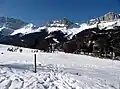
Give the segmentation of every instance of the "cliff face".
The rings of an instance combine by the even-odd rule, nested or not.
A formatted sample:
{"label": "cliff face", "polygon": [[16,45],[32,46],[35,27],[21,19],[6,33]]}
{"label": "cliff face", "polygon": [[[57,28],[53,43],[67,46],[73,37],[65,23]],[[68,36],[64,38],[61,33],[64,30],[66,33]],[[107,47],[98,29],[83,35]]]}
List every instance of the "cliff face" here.
{"label": "cliff face", "polygon": [[114,21],[120,19],[120,14],[114,13],[115,12],[110,12],[106,14],[95,19],[90,19],[92,20],[88,21],[88,24],[92,25],[97,23],[104,22]]}

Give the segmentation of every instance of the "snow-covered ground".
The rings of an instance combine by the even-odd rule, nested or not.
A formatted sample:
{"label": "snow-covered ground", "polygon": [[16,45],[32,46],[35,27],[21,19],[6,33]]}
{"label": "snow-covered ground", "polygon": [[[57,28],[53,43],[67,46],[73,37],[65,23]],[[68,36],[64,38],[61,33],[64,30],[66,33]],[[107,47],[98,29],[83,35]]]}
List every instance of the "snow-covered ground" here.
{"label": "snow-covered ground", "polygon": [[34,73],[34,59],[33,61],[34,55],[35,53],[32,53],[31,50],[33,49],[29,49],[23,48],[23,52],[22,53],[16,52],[11,52],[7,51],[7,48],[12,46],[10,46],[0,45],[0,89],[120,89],[120,63],[119,61],[115,61],[103,59],[96,58],[88,56],[82,55],[69,54],[60,52],[50,53],[46,53],[40,52],[36,53],[37,56],[37,73]]}

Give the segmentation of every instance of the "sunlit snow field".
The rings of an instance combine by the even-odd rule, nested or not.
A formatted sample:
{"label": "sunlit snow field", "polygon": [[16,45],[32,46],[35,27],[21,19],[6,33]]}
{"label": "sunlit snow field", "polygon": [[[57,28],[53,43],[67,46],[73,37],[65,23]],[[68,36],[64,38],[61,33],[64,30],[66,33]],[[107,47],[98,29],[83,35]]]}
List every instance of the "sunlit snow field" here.
{"label": "sunlit snow field", "polygon": [[0,45],[0,89],[120,89],[120,62],[107,59],[101,59],[93,57],[83,55],[69,54],[61,52],[50,53],[46,53],[40,52],[36,53],[37,56],[37,73],[34,73],[34,55],[35,53],[31,52],[32,49],[23,48],[22,47],[23,51],[21,54],[18,50],[18,52],[11,52],[7,51],[7,48],[12,46],[10,46]]}

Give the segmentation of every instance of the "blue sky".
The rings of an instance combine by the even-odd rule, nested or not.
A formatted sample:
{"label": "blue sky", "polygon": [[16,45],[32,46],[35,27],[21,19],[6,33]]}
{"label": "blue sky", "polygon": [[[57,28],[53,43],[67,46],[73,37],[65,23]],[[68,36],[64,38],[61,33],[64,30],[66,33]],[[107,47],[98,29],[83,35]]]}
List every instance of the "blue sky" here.
{"label": "blue sky", "polygon": [[108,12],[113,12],[120,13],[120,0],[0,0],[0,16],[7,16],[15,18],[21,19],[27,22],[31,22],[37,25],[42,25],[46,23],[46,22],[50,20],[63,19],[61,18],[66,17],[68,18],[72,21],[77,22],[83,22],[88,20],[92,18],[95,18],[102,15],[106,14]]}

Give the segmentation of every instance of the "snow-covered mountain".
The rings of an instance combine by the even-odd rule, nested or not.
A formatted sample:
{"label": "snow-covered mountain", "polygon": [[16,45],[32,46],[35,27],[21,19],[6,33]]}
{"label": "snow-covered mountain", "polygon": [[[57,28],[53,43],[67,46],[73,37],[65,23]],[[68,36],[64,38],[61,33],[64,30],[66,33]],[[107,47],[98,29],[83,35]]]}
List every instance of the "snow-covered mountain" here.
{"label": "snow-covered mountain", "polygon": [[[97,46],[99,44],[101,50],[105,50],[105,48],[108,52],[108,49],[112,51],[114,47],[114,51],[115,50],[120,48],[119,45],[118,39],[120,38],[119,34],[120,28],[120,15],[112,12],[110,12],[106,14],[97,18],[89,20],[88,22],[82,23],[76,23],[71,21],[66,18],[64,18],[60,20],[55,20],[47,22],[44,26],[38,27],[31,23],[27,23],[20,20],[5,18],[3,19],[4,21],[1,20],[0,37],[0,43],[5,44],[17,45],[31,48],[35,48],[40,49],[46,51],[48,51],[51,45],[52,44],[53,44],[55,49],[64,51],[66,52],[75,53],[79,51],[84,48],[84,49],[88,50],[88,45],[96,42]],[[105,40],[103,45],[98,41],[103,41],[101,40]],[[116,54],[118,55],[118,49],[117,52]],[[93,52],[93,47],[92,50],[91,52]],[[86,44],[86,47],[82,47],[85,46]],[[110,47],[112,47],[112,50],[111,49]],[[102,38],[105,37],[105,39]],[[107,48],[108,45],[109,48]],[[100,51],[99,48],[98,51]]]}
{"label": "snow-covered mountain", "polygon": [[12,35],[12,36],[20,33],[24,35],[32,33],[39,32],[43,29],[46,29],[48,32],[49,33],[56,31],[60,31],[59,30],[65,34],[67,35],[65,36],[70,38],[68,39],[72,39],[73,36],[78,33],[86,29],[99,27],[101,29],[111,29],[115,27],[116,26],[120,26],[120,15],[112,12],[110,12],[108,13],[103,16],[97,17],[99,18],[89,20],[87,23],[76,23],[72,22],[66,18],[64,18],[61,20],[49,21],[46,25],[41,27],[37,27],[31,23],[28,24],[20,20],[15,19],[6,17],[0,17],[0,32],[1,34],[6,36],[11,35]]}
{"label": "snow-covered mountain", "polygon": [[115,12],[110,12],[106,14],[97,18],[94,18],[90,20],[86,23],[91,24],[92,24],[104,22],[116,21],[116,20],[120,19],[120,14],[114,13]]}
{"label": "snow-covered mountain", "polygon": [[41,27],[36,27],[36,26],[32,24],[28,24],[22,28],[16,30],[12,33],[11,34],[11,35],[15,35],[19,33],[21,33],[25,35],[26,34],[37,32],[40,32],[42,28],[43,29],[47,29],[48,33],[54,32],[55,31],[59,31],[59,30],[68,35],[65,35],[70,37],[68,38],[72,39],[73,36],[78,33],[86,29],[99,27],[101,29],[111,29],[115,27],[116,26],[120,26],[120,15],[112,12],[110,12],[104,15],[105,16],[101,16],[98,18],[89,20],[87,23],[76,23],[72,22],[66,18],[64,18],[61,20],[49,21],[45,26]]}
{"label": "snow-covered mountain", "polygon": [[[115,60],[120,60],[120,14],[112,13],[114,12],[110,12],[105,15],[99,17],[95,19],[92,19],[85,23],[75,23],[65,18],[61,20],[50,21],[45,26],[38,27],[31,23],[27,23],[23,21],[11,18],[5,17],[0,17],[0,85],[0,89],[120,89],[120,62]],[[33,57],[35,53],[37,56],[37,73],[34,73]],[[54,52],[52,53],[44,53],[46,52]],[[29,48],[35,48],[33,49],[27,49]],[[107,59],[113,59],[111,60],[105,60]],[[2,44],[8,44],[6,45],[1,45]],[[75,54],[68,54],[73,53]]]}
{"label": "snow-covered mountain", "polygon": [[13,33],[14,31],[15,30],[16,30],[23,27],[24,26],[28,24],[28,23],[25,22],[19,19],[17,19],[6,17],[0,17],[0,35],[5,36],[7,36]]}
{"label": "snow-covered mountain", "polygon": [[9,35],[15,35],[21,33],[25,35],[26,34],[32,33],[39,32],[43,29],[46,29],[48,32],[49,33],[56,31],[60,31],[64,33],[64,34],[68,34],[65,36],[72,35],[73,35],[77,33],[78,31],[75,30],[77,29],[82,30],[78,28],[80,28],[80,25],[77,23],[73,23],[68,20],[69,19],[64,18],[63,20],[49,21],[45,26],[41,27],[36,27],[35,25],[31,24],[29,24],[25,26],[22,28],[16,30],[11,34]]}
{"label": "snow-covered mountain", "polygon": [[19,29],[15,30],[14,31],[12,34],[9,35],[15,35],[21,33],[24,35],[27,34],[35,32],[37,32],[35,31],[39,29],[32,24],[27,24],[27,25]]}

